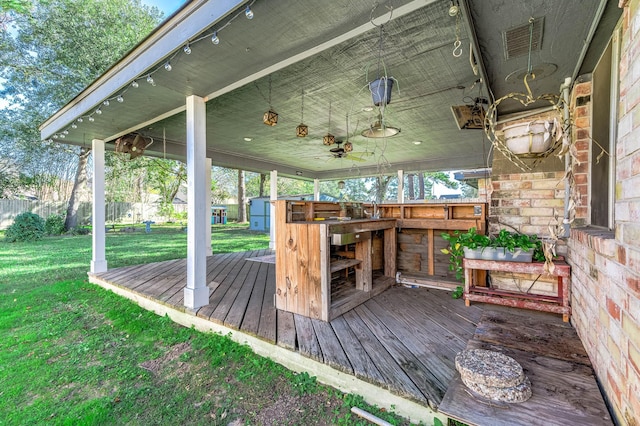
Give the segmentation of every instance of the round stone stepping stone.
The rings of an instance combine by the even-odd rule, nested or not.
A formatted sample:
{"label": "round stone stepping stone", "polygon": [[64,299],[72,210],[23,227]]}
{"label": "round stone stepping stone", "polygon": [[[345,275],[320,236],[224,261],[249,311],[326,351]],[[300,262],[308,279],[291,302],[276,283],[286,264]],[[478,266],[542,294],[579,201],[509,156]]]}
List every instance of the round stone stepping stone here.
{"label": "round stone stepping stone", "polygon": [[481,349],[462,350],[455,358],[455,365],[461,376],[463,382],[468,386],[470,383],[482,386],[500,388],[510,388],[515,387],[523,383],[526,377],[520,364],[512,358],[499,352]]}
{"label": "round stone stepping stone", "polygon": [[519,403],[527,401],[532,396],[531,384],[527,376],[520,385],[509,387],[498,387],[483,385],[475,383],[465,383],[466,386],[474,392],[484,397],[494,401],[499,401],[509,403]]}

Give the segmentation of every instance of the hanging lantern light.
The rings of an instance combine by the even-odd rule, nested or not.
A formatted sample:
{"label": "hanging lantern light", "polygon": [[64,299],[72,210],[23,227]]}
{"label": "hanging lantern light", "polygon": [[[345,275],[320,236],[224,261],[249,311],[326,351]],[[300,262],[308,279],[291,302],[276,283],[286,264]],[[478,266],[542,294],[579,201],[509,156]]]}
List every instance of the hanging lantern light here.
{"label": "hanging lantern light", "polygon": [[268,111],[264,113],[263,119],[263,123],[270,126],[274,126],[277,124],[278,120],[278,115],[273,109],[269,109]]}
{"label": "hanging lantern light", "polygon": [[264,113],[263,118],[263,123],[270,126],[275,126],[278,121],[278,114],[276,113],[271,105],[272,78],[270,74],[269,76],[269,89],[268,102],[270,107],[268,111]]}
{"label": "hanging lantern light", "polygon": [[331,123],[331,103],[330,101],[329,114],[329,130],[327,134],[323,137],[323,144],[329,146],[334,144],[336,140],[335,141],[335,136],[330,133]]}
{"label": "hanging lantern light", "polygon": [[348,153],[353,151],[353,146],[351,142],[347,141],[348,142],[345,142],[343,147],[344,151]]}
{"label": "hanging lantern light", "polygon": [[303,123],[304,109],[304,90],[302,90],[301,113],[301,122],[296,128],[296,136],[299,137],[306,137],[308,134],[308,126]]}

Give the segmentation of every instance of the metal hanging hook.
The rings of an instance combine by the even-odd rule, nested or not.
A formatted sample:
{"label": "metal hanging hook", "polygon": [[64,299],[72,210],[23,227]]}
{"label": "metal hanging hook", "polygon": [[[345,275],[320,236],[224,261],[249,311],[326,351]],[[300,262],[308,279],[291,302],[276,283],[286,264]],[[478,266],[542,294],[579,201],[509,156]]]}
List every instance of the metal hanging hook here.
{"label": "metal hanging hook", "polygon": [[460,40],[456,40],[454,43],[454,48],[452,54],[453,56],[457,58],[461,56],[463,52],[461,46],[462,44]]}

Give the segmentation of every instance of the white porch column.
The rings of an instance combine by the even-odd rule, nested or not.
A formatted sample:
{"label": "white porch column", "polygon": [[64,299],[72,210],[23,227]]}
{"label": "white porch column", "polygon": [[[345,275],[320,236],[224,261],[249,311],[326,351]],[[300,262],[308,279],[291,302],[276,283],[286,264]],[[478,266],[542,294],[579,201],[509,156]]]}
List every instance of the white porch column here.
{"label": "white porch column", "polygon": [[105,238],[106,234],[105,225],[105,144],[103,140],[97,139],[92,139],[93,163],[93,182],[92,186],[93,192],[92,215],[92,257],[90,269],[91,273],[107,272],[107,264],[105,252]]}
{"label": "white porch column", "polygon": [[270,236],[269,249],[275,250],[276,221],[275,206],[274,202],[278,199],[277,188],[277,169],[270,172],[270,231]]}
{"label": "white porch column", "polygon": [[403,170],[398,170],[398,195],[397,200],[398,198],[398,203],[404,203],[404,175]]}
{"label": "white porch column", "polygon": [[186,146],[187,168],[188,202],[187,255],[187,283],[184,289],[184,304],[186,308],[197,309],[209,303],[209,289],[206,284],[206,264],[207,246],[211,244],[205,231],[211,224],[207,220],[210,214],[210,206],[207,206],[206,192],[211,188],[206,188],[206,184],[203,178],[205,171],[206,148],[205,103],[203,98],[193,95],[186,97]]}
{"label": "white porch column", "polygon": [[320,182],[318,178],[314,179],[314,200],[316,201],[320,201],[320,193],[319,184]]}
{"label": "white porch column", "polygon": [[212,162],[211,158],[206,158],[205,163],[204,177],[204,181],[206,197],[205,202],[208,209],[207,213],[208,217],[208,226],[205,227],[206,231],[206,237],[205,237],[208,242],[206,249],[206,255],[210,256],[213,254],[211,245],[212,241],[211,224],[211,176]]}

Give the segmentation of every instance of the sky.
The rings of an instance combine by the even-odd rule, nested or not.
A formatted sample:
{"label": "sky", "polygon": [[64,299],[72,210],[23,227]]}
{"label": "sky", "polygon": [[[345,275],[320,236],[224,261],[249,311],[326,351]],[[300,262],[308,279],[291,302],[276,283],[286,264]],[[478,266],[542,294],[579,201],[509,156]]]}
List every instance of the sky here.
{"label": "sky", "polygon": [[183,0],[141,0],[142,3],[149,6],[154,6],[161,10],[164,14],[165,18],[169,16],[183,5],[187,1]]}

